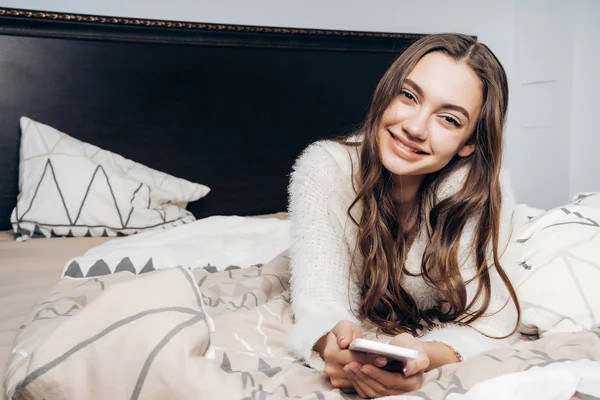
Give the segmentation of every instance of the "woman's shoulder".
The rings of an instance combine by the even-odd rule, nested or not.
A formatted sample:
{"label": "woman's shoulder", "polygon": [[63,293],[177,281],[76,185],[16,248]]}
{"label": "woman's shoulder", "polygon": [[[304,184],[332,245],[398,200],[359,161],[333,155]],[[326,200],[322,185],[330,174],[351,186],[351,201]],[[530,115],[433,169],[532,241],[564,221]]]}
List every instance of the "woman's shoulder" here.
{"label": "woman's shoulder", "polygon": [[[468,165],[464,165],[451,173],[442,181],[440,183],[436,191],[436,201],[439,202],[457,193],[462,190],[466,182],[471,167]],[[517,204],[509,172],[507,168],[503,166],[501,169],[499,179],[499,183],[502,196],[502,208],[513,211]]]}
{"label": "woman's shoulder", "polygon": [[309,179],[312,184],[316,184],[331,188],[340,184],[351,184],[350,178],[358,170],[358,146],[348,145],[341,142],[332,140],[320,140],[309,145],[297,158],[293,168],[292,179]]}

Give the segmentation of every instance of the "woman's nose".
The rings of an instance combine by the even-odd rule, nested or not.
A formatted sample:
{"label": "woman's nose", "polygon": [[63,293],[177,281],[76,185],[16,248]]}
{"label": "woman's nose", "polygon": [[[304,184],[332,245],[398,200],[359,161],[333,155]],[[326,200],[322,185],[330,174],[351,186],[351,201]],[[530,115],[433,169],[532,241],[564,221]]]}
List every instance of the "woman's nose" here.
{"label": "woman's nose", "polygon": [[406,119],[403,123],[403,128],[408,136],[412,137],[419,140],[423,140],[427,138],[428,132],[426,116],[421,113],[415,113],[415,114]]}

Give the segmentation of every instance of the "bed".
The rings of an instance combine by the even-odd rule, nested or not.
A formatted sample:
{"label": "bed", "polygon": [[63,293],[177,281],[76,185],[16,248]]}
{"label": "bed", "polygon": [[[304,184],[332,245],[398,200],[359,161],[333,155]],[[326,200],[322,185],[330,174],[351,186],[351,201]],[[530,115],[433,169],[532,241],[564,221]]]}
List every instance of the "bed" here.
{"label": "bed", "polygon": [[[289,356],[282,345],[293,320],[289,307],[288,260],[287,184],[294,159],[311,141],[348,134],[361,124],[377,81],[401,51],[422,35],[222,25],[120,18],[0,9],[0,168],[0,308],[0,375],[5,376],[3,394],[14,399],[105,398],[299,398],[326,399],[355,398],[332,388],[326,378]],[[38,132],[67,132],[69,142],[95,153],[103,149],[169,176],[203,184],[202,194],[165,202],[166,206],[178,208],[182,215],[167,226],[167,211],[154,213],[163,219],[165,229],[137,230],[120,219],[120,229],[76,222],[89,208],[96,181],[92,177],[74,220],[69,212],[64,184],[55,193],[61,176],[47,162],[37,188],[55,195],[33,195],[28,209],[12,215],[17,197],[23,190],[23,142],[30,126]],[[536,373],[535,368],[570,360],[571,370],[596,371],[584,362],[600,359],[600,334],[594,330],[530,341],[428,373],[421,391],[410,394],[415,398],[442,398],[465,395],[480,383],[479,394],[510,387],[502,378],[510,373]],[[44,225],[24,218],[30,209],[51,204],[56,215],[65,213],[70,221]],[[119,186],[113,183],[109,188],[116,205]],[[130,199],[131,205],[143,186],[141,182]],[[51,152],[31,156],[45,161]]]}
{"label": "bed", "polygon": [[0,375],[4,376],[16,333],[23,322],[24,317],[34,304],[44,296],[56,282],[61,273],[64,264],[73,256],[84,253],[88,249],[111,239],[108,238],[76,238],[32,241],[25,243],[16,243],[12,232],[4,231],[0,233],[0,258],[2,267],[0,269],[0,349]]}

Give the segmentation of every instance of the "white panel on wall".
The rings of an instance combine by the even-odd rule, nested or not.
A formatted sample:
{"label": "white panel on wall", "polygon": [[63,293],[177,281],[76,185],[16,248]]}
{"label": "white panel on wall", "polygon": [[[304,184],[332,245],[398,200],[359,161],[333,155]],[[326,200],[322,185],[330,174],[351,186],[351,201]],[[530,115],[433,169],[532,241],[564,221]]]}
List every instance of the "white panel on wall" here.
{"label": "white panel on wall", "polygon": [[564,111],[570,109],[571,95],[572,53],[573,11],[570,3],[562,0],[517,0],[515,4],[515,39],[511,118],[515,125],[508,139],[511,144],[507,153],[508,163],[512,170],[517,167],[520,176],[514,176],[514,186],[519,201],[541,208],[551,208],[568,201],[570,159],[569,146],[570,112]]}
{"label": "white panel on wall", "polygon": [[556,119],[561,117],[556,117],[557,89],[556,81],[547,81],[543,82],[534,82],[521,84],[521,101],[527,108],[527,112],[522,114],[522,127],[526,129],[552,128],[556,126]]}
{"label": "white panel on wall", "polygon": [[[561,136],[554,128],[546,128],[530,129],[522,128],[516,132],[520,137],[520,147],[511,153],[513,165],[518,165],[518,169],[509,168],[515,190],[519,189],[517,194],[519,201],[538,207],[548,209],[566,202],[566,185],[569,172],[556,163],[566,163],[568,148],[552,145],[544,146],[544,154],[541,158],[539,154],[540,144],[551,144],[563,142]],[[524,181],[519,177],[528,177]],[[562,199],[558,203],[555,199]],[[523,181],[527,184],[522,185]]]}
{"label": "white panel on wall", "polygon": [[571,119],[571,159],[570,182],[570,194],[587,191],[600,191],[600,125],[597,120],[600,113],[600,76],[600,26],[597,22],[600,18],[600,0],[579,0],[575,13],[574,36],[573,79]]}
{"label": "white panel on wall", "polygon": [[573,6],[574,2],[562,0],[517,0],[515,3],[516,7],[515,22],[515,33],[517,40],[517,45],[515,49],[517,59],[525,61],[519,65],[519,77],[522,82],[533,82],[553,80],[558,76],[562,76],[566,68],[570,68],[571,60],[570,48],[572,44],[573,16]]}

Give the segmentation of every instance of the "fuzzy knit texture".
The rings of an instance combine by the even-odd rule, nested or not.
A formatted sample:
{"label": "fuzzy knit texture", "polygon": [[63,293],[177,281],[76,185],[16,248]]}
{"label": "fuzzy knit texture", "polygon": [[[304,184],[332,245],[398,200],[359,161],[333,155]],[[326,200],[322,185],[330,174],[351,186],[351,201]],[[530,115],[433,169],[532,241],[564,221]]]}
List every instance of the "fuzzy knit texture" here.
{"label": "fuzzy knit texture", "polygon": [[[348,209],[356,196],[352,182],[359,168],[357,150],[333,141],[320,141],[309,146],[296,160],[289,187],[289,215],[292,233],[291,260],[291,302],[295,323],[286,343],[286,348],[298,358],[317,370],[323,371],[324,362],[312,348],[318,339],[329,331],[340,321],[347,320],[360,324],[353,312],[357,310],[359,290],[349,278],[349,268],[352,257],[357,257],[356,245],[357,227],[348,215]],[[486,350],[511,345],[517,338],[516,334],[507,339],[493,339],[488,337],[504,336],[513,331],[517,318],[516,309],[495,268],[490,268],[492,290],[490,304],[485,314],[469,326],[450,324],[428,331],[421,339],[427,341],[437,341],[447,344],[466,359]],[[499,251],[501,265],[510,278],[517,268],[516,256],[510,243],[513,227],[523,222],[525,216],[518,215],[516,202],[505,173],[500,175],[503,202],[500,220]],[[403,283],[421,310],[430,309],[440,301],[440,294],[420,276],[403,276]],[[471,249],[475,232],[474,221],[468,221],[461,236],[458,257],[465,282],[474,277],[475,269]],[[467,170],[463,168],[453,173],[440,185],[436,195],[440,201],[462,189]],[[426,244],[426,234],[421,230],[407,256],[406,267],[409,272],[419,272]],[[477,289],[477,279],[467,285],[468,302],[474,297]],[[359,221],[361,206],[360,201],[352,210],[352,216]]]}

